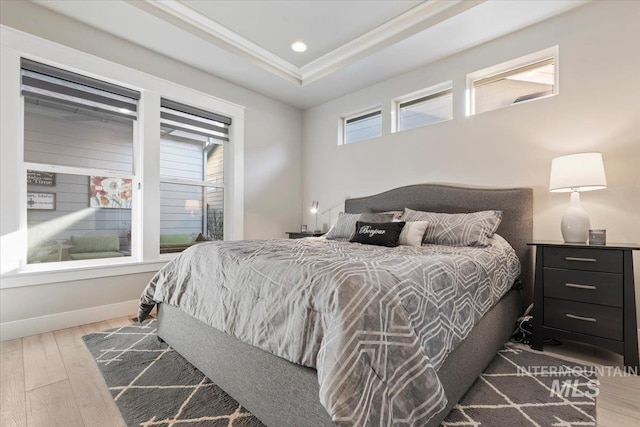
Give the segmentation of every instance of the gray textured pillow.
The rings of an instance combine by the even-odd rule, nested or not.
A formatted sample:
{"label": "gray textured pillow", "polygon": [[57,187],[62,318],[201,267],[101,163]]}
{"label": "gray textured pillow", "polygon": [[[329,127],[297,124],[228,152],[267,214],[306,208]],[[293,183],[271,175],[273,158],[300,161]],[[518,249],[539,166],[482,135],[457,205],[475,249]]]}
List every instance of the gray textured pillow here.
{"label": "gray textured pillow", "polygon": [[375,223],[383,223],[392,222],[394,218],[394,214],[390,213],[362,213],[359,217],[358,221],[362,222]]}
{"label": "gray textured pillow", "polygon": [[350,239],[355,232],[356,222],[359,220],[360,214],[352,214],[340,212],[336,221],[325,236],[328,240],[341,239]]}
{"label": "gray textured pillow", "polygon": [[416,211],[406,208],[402,219],[407,222],[414,221],[428,221],[429,223],[422,242],[427,243],[452,246],[488,246],[489,240],[496,231],[501,221],[502,211],[482,211],[473,213],[457,214],[450,214]]}
{"label": "gray textured pillow", "polygon": [[370,213],[380,214],[391,215],[393,216],[393,220],[401,220],[402,217],[404,212],[403,211],[399,211],[393,210],[394,211],[389,211],[379,212],[367,211]]}

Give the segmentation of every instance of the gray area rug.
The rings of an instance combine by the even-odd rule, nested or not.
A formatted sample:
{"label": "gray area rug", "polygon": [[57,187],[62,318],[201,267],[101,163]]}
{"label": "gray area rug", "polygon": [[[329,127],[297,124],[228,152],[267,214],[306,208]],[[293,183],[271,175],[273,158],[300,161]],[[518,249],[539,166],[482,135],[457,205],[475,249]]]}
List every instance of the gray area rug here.
{"label": "gray area rug", "polygon": [[[127,426],[259,427],[263,424],[171,348],[157,340],[155,319],[140,325],[131,325],[82,337],[94,357]],[[544,355],[521,350],[508,345],[500,352],[444,421],[443,426],[584,426],[595,425],[595,398],[593,394],[595,375],[589,368]]]}

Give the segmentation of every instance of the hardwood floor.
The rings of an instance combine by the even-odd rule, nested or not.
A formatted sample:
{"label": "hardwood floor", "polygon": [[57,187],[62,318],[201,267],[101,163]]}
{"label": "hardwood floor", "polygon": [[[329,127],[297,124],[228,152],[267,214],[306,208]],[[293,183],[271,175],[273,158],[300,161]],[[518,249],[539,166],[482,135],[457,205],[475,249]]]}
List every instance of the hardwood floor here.
{"label": "hardwood floor", "polygon": [[[119,427],[124,425],[117,408],[91,355],[82,341],[81,336],[94,332],[123,326],[133,322],[129,317],[110,320],[4,342],[0,343],[0,427],[27,426],[54,426]],[[597,425],[605,427],[640,426],[640,377],[600,377],[600,392],[597,398]],[[620,365],[623,361],[617,355],[585,345],[574,343],[566,343],[561,346],[545,348],[545,353],[587,364]]]}
{"label": "hardwood floor", "polygon": [[1,343],[0,386],[0,427],[39,426],[52,426],[71,427],[75,426],[98,427],[125,426],[120,414],[92,357],[81,338],[84,335],[134,323],[130,318],[119,318],[33,336]]}

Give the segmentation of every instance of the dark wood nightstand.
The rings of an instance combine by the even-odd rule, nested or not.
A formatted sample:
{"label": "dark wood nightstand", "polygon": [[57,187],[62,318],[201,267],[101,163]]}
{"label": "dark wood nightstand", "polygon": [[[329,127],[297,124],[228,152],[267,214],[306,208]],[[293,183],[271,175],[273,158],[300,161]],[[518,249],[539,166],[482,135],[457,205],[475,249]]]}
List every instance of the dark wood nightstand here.
{"label": "dark wood nightstand", "polygon": [[624,365],[637,371],[639,360],[632,250],[640,250],[640,245],[623,244],[592,245],[537,241],[528,244],[537,247],[536,254],[532,348],[542,351],[544,339],[553,338],[580,341],[608,349],[624,356]]}
{"label": "dark wood nightstand", "polygon": [[318,237],[323,235],[325,233],[319,232],[285,232],[287,233],[290,239],[297,239],[307,237]]}

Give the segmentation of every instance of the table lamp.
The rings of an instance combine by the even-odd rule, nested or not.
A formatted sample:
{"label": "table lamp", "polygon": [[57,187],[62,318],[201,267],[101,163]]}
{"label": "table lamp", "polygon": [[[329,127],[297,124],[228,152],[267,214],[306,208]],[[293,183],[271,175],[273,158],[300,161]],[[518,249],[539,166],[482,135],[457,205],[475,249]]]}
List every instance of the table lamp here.
{"label": "table lamp", "polygon": [[571,192],[570,203],[561,220],[561,230],[565,243],[586,243],[590,226],[589,216],[581,205],[579,192],[603,189],[607,187],[605,172],[601,153],[578,153],[554,158],[551,165],[550,182],[549,188],[551,192]]}
{"label": "table lamp", "polygon": [[310,212],[313,214],[315,214],[315,224],[314,233],[317,232],[318,232],[318,212],[319,202],[317,201],[312,201],[312,206],[311,204]]}

